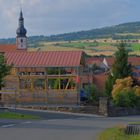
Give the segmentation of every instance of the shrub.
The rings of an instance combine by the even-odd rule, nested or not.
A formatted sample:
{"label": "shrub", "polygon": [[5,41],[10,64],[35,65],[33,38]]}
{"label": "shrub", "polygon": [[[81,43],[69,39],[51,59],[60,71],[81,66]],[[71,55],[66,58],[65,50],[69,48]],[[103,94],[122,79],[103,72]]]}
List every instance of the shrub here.
{"label": "shrub", "polygon": [[117,78],[116,83],[113,87],[112,93],[113,101],[116,106],[127,107],[129,107],[140,106],[140,87],[138,86],[134,86],[133,83],[133,79],[130,77],[129,77],[122,79],[118,79]]}
{"label": "shrub", "polygon": [[133,91],[120,91],[115,97],[114,99],[113,97],[113,102],[116,106],[123,107],[133,107],[137,105],[138,99],[137,97]]}
{"label": "shrub", "polygon": [[87,86],[85,89],[85,90],[87,97],[88,102],[93,102],[98,100],[98,96],[99,96],[97,88],[95,85],[89,85],[91,86]]}

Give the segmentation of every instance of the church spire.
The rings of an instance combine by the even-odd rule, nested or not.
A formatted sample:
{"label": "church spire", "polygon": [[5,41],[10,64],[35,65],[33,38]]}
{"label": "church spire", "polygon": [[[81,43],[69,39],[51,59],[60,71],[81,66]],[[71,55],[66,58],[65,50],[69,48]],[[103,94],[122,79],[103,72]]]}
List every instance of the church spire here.
{"label": "church spire", "polygon": [[24,20],[22,10],[20,12],[19,22],[19,26],[16,32],[18,37],[26,37],[26,34],[27,32],[24,26]]}
{"label": "church spire", "polygon": [[24,26],[24,21],[22,9],[21,8],[19,19],[19,23],[18,27],[16,31],[17,36],[16,41],[17,49],[26,50],[27,48],[27,39],[26,34],[27,32]]}

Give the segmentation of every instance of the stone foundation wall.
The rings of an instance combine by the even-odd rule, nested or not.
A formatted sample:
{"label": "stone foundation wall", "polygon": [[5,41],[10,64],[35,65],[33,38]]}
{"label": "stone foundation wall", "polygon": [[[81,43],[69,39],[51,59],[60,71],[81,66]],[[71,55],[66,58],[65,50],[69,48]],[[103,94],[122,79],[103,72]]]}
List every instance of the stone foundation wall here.
{"label": "stone foundation wall", "polygon": [[41,106],[37,105],[39,106],[18,106],[16,107],[20,107],[28,109],[47,110],[55,111],[66,112],[77,113],[92,114],[98,114],[98,106],[52,106],[54,105],[50,106]]}
{"label": "stone foundation wall", "polygon": [[111,117],[127,116],[130,115],[140,115],[140,107],[138,108],[139,107],[132,108],[118,107],[109,107],[108,110],[108,116]]}
{"label": "stone foundation wall", "polygon": [[127,116],[130,115],[140,115],[140,107],[127,108],[125,107],[116,107],[110,104],[109,100],[107,99],[109,98],[103,97],[101,99],[100,97],[99,106],[99,115],[101,115],[111,117]]}

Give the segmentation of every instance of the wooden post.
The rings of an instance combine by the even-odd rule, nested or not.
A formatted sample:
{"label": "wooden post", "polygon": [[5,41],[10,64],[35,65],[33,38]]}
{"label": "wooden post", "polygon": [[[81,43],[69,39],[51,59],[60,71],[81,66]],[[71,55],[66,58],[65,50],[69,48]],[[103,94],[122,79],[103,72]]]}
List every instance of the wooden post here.
{"label": "wooden post", "polygon": [[[76,81],[77,87],[77,105],[81,104],[80,103],[80,86],[79,81]],[[79,67],[77,67],[77,76],[79,79]]]}
{"label": "wooden post", "polygon": [[33,93],[34,89],[34,80],[35,79],[31,78],[31,90]]}
{"label": "wooden post", "polygon": [[21,83],[20,78],[18,75],[18,90],[17,88],[19,94],[20,92],[20,86],[21,85],[20,81]]}
{"label": "wooden post", "polygon": [[20,82],[20,77],[19,73],[20,71],[18,67],[16,71],[17,71],[18,82],[18,86],[17,91],[20,95],[20,90],[21,82],[20,84],[21,80]]}
{"label": "wooden post", "polygon": [[61,76],[61,71],[59,67],[59,91],[61,88],[61,79],[60,76],[61,78],[60,74]]}
{"label": "wooden post", "polygon": [[46,99],[46,103],[48,103],[48,81],[47,68],[45,68],[45,89]]}

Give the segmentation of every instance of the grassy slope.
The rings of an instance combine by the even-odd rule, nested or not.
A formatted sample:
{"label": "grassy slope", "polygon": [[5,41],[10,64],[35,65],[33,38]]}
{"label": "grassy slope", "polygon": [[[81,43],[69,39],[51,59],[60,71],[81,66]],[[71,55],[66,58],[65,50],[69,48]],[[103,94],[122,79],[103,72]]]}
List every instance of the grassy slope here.
{"label": "grassy slope", "polygon": [[113,127],[115,128],[110,128],[101,133],[98,139],[99,140],[140,140],[140,136],[138,135],[133,135],[135,136],[129,135],[125,135],[123,128],[117,127]]}
{"label": "grassy slope", "polygon": [[39,117],[38,116],[26,115],[17,113],[7,112],[0,112],[0,118],[7,119],[39,119]]}

